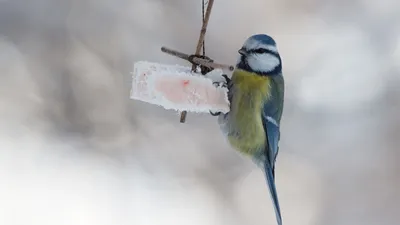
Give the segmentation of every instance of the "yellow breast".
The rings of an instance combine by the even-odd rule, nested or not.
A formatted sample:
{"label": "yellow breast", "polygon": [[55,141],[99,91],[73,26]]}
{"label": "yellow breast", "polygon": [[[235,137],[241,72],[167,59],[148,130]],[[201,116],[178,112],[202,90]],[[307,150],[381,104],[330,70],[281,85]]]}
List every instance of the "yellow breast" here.
{"label": "yellow breast", "polygon": [[231,145],[239,151],[248,154],[252,155],[261,150],[265,145],[266,141],[266,137],[262,122],[261,112],[264,103],[270,96],[270,78],[265,76],[261,76],[241,70],[236,70],[233,74],[232,79],[234,91],[234,95],[232,99],[230,115],[233,122],[232,124],[234,131],[228,138]]}

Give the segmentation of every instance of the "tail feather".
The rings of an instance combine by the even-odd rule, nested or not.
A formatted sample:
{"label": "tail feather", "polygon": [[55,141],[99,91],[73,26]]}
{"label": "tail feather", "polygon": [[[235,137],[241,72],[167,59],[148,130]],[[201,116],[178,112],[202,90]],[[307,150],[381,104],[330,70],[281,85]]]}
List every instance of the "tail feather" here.
{"label": "tail feather", "polygon": [[276,218],[278,225],[282,225],[282,221],[280,208],[278,198],[275,184],[274,173],[274,168],[273,170],[270,166],[266,165],[265,167],[266,179],[268,184],[271,197],[274,206],[276,217]]}

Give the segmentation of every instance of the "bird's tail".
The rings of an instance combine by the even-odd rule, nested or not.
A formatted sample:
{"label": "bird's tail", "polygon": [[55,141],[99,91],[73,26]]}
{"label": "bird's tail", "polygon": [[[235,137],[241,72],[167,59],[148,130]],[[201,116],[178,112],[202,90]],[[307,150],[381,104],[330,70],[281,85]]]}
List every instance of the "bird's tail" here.
{"label": "bird's tail", "polygon": [[274,206],[276,217],[276,218],[278,225],[282,225],[282,221],[280,208],[277,194],[274,177],[273,170],[269,165],[265,165],[265,169],[266,179],[268,184],[271,197]]}

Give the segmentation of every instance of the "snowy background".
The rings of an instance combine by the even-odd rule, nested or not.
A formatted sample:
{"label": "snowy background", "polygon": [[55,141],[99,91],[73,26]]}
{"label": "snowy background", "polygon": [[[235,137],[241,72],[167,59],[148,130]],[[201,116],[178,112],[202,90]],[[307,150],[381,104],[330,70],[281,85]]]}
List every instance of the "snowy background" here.
{"label": "snowy background", "polygon": [[[233,152],[223,139],[218,129],[215,118],[205,114],[188,114],[187,123],[180,125],[178,113],[129,99],[130,81],[133,62],[138,60],[159,61],[165,63],[183,63],[178,59],[159,52],[162,45],[188,52],[194,51],[201,20],[201,0],[34,0],[0,0],[0,225],[174,225],[275,224],[275,217],[263,175],[250,161]],[[266,1],[218,0],[214,5],[206,41],[208,55],[222,63],[235,63],[239,46],[253,33],[268,33],[276,39],[283,59],[287,86],[280,156],[277,163],[277,185],[285,224],[308,225],[397,225],[400,220],[400,178],[399,174],[400,118],[400,2],[396,0],[357,0],[353,1],[331,0]]]}

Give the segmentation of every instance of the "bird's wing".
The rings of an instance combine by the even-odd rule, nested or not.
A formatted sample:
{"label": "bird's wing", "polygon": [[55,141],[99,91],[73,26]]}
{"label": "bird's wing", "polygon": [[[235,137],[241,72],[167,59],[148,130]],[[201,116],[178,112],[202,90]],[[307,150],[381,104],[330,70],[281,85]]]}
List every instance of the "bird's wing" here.
{"label": "bird's wing", "polygon": [[268,101],[264,103],[262,118],[263,124],[267,139],[266,154],[267,160],[272,170],[274,170],[275,161],[278,154],[279,148],[278,143],[280,139],[280,121],[282,113],[283,107],[284,89],[284,85],[283,76],[278,76],[271,79],[271,96]]}
{"label": "bird's wing", "polygon": [[279,148],[278,144],[280,137],[280,133],[279,126],[276,121],[275,119],[270,116],[264,114],[263,117],[263,123],[267,138],[266,154],[269,165],[272,169],[274,169],[275,161],[278,154]]}

